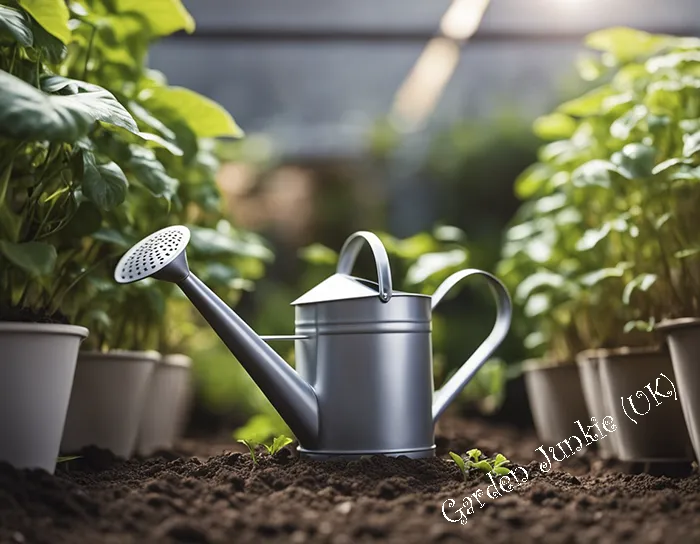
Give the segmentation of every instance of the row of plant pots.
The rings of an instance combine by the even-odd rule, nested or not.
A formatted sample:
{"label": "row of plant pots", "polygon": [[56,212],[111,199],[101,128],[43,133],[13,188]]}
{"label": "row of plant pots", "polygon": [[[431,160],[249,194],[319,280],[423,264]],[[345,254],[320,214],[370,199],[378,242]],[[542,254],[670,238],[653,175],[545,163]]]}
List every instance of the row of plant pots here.
{"label": "row of plant pots", "polygon": [[[700,319],[681,319],[663,323],[657,328],[667,335],[667,343],[657,348],[631,348],[588,350],[578,354],[576,364],[548,365],[538,361],[528,361],[524,366],[527,391],[538,436],[548,447],[579,433],[576,420],[585,427],[591,424],[593,417],[599,425],[607,415],[613,418],[616,430],[597,442],[598,451],[602,457],[634,462],[678,462],[700,459],[700,365],[697,357],[700,352]],[[625,414],[624,400],[631,396],[641,407],[644,403],[635,398],[637,391],[644,391],[647,384],[664,395],[674,389],[674,395],[664,399],[660,397],[641,409],[646,411],[636,416],[627,405]],[[674,385],[661,378],[660,390],[656,388],[656,381],[663,373]]]}
{"label": "row of plant pots", "polygon": [[26,323],[0,323],[0,461],[8,462],[18,468],[41,468],[53,474],[59,455],[77,454],[83,447],[94,446],[109,450],[117,456],[127,459],[135,454],[148,455],[159,449],[171,448],[181,432],[191,397],[190,374],[191,360],[185,355],[161,355],[156,352],[97,352],[80,350],[80,344],[88,335],[87,328],[69,325]]}

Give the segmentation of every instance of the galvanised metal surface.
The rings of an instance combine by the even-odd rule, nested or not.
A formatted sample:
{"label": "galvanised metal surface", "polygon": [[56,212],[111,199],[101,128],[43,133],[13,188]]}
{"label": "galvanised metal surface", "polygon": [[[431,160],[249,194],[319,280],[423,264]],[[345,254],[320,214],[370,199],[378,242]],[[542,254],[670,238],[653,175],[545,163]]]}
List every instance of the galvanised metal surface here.
{"label": "galvanised metal surface", "polygon": [[[123,257],[115,271],[116,282],[127,283],[149,276],[177,283],[233,353],[287,423],[298,439],[302,456],[321,459],[379,454],[425,457],[434,455],[434,422],[504,339],[510,326],[511,304],[507,291],[496,278],[485,272],[472,269],[459,271],[446,279],[432,296],[393,291],[388,256],[378,237],[370,232],[358,232],[349,237],[341,251],[336,273],[295,301],[296,325],[295,335],[260,337],[188,269],[183,243],[176,244],[179,253],[136,275],[126,273],[133,254],[150,263],[150,252],[162,252],[161,241],[169,241],[169,229],[182,234],[182,227],[169,227],[143,240]],[[431,326],[432,312],[448,291],[461,281],[472,276],[484,277],[494,295],[498,311],[495,327],[485,341],[440,390],[433,392]],[[378,283],[349,276],[356,257],[365,242],[371,247],[377,267]],[[297,370],[292,369],[265,341],[294,340]]]}

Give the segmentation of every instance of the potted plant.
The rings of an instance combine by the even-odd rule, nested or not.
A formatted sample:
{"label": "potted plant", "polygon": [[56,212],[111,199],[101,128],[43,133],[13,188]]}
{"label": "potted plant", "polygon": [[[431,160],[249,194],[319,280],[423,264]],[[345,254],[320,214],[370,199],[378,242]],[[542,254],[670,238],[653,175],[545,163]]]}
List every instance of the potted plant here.
{"label": "potted plant", "polygon": [[[556,140],[542,149],[541,160],[519,180],[519,187],[537,198],[532,206],[539,206],[544,199],[557,197],[578,212],[573,253],[558,264],[560,270],[577,271],[574,281],[584,288],[577,291],[577,336],[585,348],[613,348],[581,353],[579,359],[593,414],[608,411],[620,425],[612,445],[622,460],[685,459],[687,438],[679,406],[667,403],[641,426],[628,421],[617,400],[634,393],[662,372],[672,376],[671,364],[658,336],[651,331],[664,303],[678,303],[678,297],[674,295],[674,279],[679,273],[668,259],[673,246],[664,232],[684,206],[676,206],[670,182],[674,171],[685,166],[686,157],[676,156],[683,139],[669,113],[666,101],[679,99],[670,88],[676,86],[655,67],[697,46],[697,41],[650,35],[629,29],[614,28],[590,34],[586,45],[604,52],[604,63],[588,59],[585,72],[598,74],[597,87],[580,97],[560,105],[555,112],[535,123]],[[596,400],[592,394],[599,382],[605,398]]]}
{"label": "potted plant", "polygon": [[114,247],[108,243],[98,247],[93,236],[106,216],[119,208],[128,193],[127,179],[121,167],[102,152],[106,141],[149,141],[149,134],[141,131],[131,114],[110,91],[81,77],[68,78],[65,69],[73,41],[66,4],[58,0],[46,3],[28,2],[0,6],[1,31],[0,38],[0,146],[3,150],[0,169],[0,348],[5,355],[0,364],[0,380],[4,392],[0,397],[0,459],[21,467],[39,467],[53,473],[72,384],[78,346],[89,332],[76,324],[70,302],[82,282],[113,253]]}
{"label": "potted plant", "polygon": [[[105,84],[133,115],[139,130],[136,138],[122,135],[100,141],[100,151],[121,165],[131,188],[124,205],[104,217],[100,228],[90,236],[98,253],[110,246],[119,249],[95,269],[74,298],[74,319],[90,327],[94,335],[81,351],[61,449],[69,453],[91,444],[109,449],[121,457],[129,457],[134,451],[144,411],[158,404],[144,404],[156,391],[178,407],[170,413],[178,413],[187,389],[171,380],[161,381],[174,368],[188,380],[189,364],[172,365],[158,353],[169,300],[177,296],[172,286],[146,283],[117,288],[112,278],[117,257],[135,241],[169,224],[186,223],[193,232],[193,252],[209,250],[212,255],[240,255],[252,247],[251,236],[236,232],[223,220],[215,178],[218,167],[212,137],[240,137],[243,133],[227,112],[216,103],[187,89],[169,86],[163,75],[147,68],[146,55],[152,41],[181,29],[191,32],[195,23],[178,0],[172,0],[168,11],[149,4],[123,7],[119,2],[71,7],[73,33],[68,57],[61,68],[68,75],[80,74],[91,83]],[[230,263],[220,263],[213,271],[233,277],[243,275]]]}

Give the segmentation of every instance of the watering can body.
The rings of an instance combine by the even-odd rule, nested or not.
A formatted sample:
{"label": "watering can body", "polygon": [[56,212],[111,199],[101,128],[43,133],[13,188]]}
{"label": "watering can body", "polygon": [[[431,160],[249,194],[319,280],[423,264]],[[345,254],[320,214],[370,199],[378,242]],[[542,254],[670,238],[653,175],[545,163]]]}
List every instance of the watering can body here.
{"label": "watering can body", "polygon": [[[134,246],[121,258],[114,272],[115,282],[129,283],[149,277],[177,284],[238,360],[288,425],[299,441],[301,456],[317,459],[350,458],[376,454],[419,458],[434,456],[434,425],[445,409],[492,354],[508,333],[511,317],[511,302],[507,290],[494,276],[476,269],[466,269],[450,275],[431,296],[393,291],[388,255],[379,238],[371,232],[358,231],[347,239],[340,253],[336,273],[293,302],[295,309],[295,334],[290,336],[260,336],[190,271],[185,251],[190,235],[188,228],[178,225],[157,231]],[[433,390],[431,326],[433,312],[442,299],[458,283],[473,276],[485,280],[495,299],[497,311],[495,325],[487,338],[438,391]],[[377,283],[350,275],[357,256],[365,244],[369,245],[376,265]],[[295,341],[296,370],[286,363],[269,344],[279,340]]]}

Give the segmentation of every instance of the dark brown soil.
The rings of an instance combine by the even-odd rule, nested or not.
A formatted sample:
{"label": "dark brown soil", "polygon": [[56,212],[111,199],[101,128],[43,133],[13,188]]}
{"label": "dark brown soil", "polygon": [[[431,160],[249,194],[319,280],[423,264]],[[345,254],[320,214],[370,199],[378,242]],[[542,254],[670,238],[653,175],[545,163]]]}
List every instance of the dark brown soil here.
{"label": "dark brown soil", "polygon": [[[54,477],[38,471],[17,471],[0,464],[0,543],[213,543],[272,542],[289,543],[318,542],[340,544],[371,542],[421,543],[428,542],[519,543],[523,542],[582,543],[700,543],[700,475],[696,472],[681,478],[624,473],[631,468],[600,461],[592,452],[579,454],[548,474],[540,474],[534,450],[539,444],[530,432],[448,418],[438,429],[438,458],[426,460],[370,458],[352,462],[312,462],[299,460],[291,446],[273,458],[261,453],[256,467],[247,453],[229,452],[205,458],[221,448],[212,443],[184,442],[180,450],[143,460],[119,461],[101,450],[86,451],[83,458],[62,464]],[[490,455],[499,450],[525,467],[530,480],[512,492],[492,500],[482,498],[483,508],[476,507],[465,525],[448,522],[441,513],[442,503],[451,497],[459,504],[464,496],[482,488],[485,492],[490,482],[475,474],[465,484],[453,462],[445,459],[447,450],[463,451],[476,446]]]}

